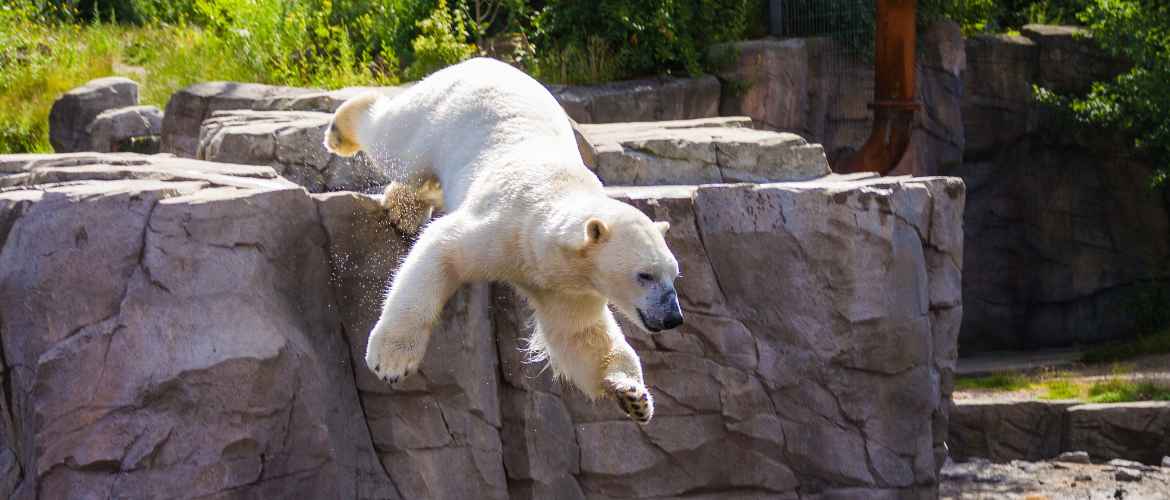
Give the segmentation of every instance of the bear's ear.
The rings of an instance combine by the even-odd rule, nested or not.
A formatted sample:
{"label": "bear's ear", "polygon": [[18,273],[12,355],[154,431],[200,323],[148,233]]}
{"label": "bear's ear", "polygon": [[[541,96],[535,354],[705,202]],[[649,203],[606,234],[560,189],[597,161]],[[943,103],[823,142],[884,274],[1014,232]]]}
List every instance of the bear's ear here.
{"label": "bear's ear", "polygon": [[670,227],[670,222],[660,221],[654,223],[655,227],[659,230],[661,234],[665,235]]}
{"label": "bear's ear", "polygon": [[594,217],[587,220],[585,224],[585,247],[587,247],[601,243],[608,239],[610,231],[608,225],[600,219]]}

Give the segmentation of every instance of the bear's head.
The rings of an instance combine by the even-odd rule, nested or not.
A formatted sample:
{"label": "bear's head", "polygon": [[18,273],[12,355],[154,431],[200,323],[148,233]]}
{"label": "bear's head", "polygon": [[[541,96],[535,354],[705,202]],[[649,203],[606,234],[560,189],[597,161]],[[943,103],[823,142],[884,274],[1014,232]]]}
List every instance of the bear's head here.
{"label": "bear's head", "polygon": [[667,245],[664,237],[670,223],[652,221],[640,211],[624,203],[611,200],[606,210],[600,210],[586,218],[579,228],[578,253],[590,262],[590,280],[594,288],[614,305],[619,312],[648,331],[655,332],[675,328],[684,322],[674,282],[679,275],[678,262]]}

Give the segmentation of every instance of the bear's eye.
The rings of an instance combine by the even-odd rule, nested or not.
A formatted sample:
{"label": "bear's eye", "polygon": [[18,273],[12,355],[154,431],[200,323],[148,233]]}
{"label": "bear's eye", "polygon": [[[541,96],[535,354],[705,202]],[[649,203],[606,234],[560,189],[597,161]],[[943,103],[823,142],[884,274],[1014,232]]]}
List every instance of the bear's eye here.
{"label": "bear's eye", "polygon": [[638,273],[637,277],[640,281],[647,282],[654,281],[654,277],[649,273],[641,272],[643,273]]}

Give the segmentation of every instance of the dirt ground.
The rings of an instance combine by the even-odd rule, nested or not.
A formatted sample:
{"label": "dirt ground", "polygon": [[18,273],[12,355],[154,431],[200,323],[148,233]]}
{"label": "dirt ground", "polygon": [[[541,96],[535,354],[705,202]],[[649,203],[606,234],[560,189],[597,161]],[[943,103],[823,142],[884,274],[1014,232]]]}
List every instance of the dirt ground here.
{"label": "dirt ground", "polygon": [[963,463],[948,463],[942,470],[940,498],[946,500],[1170,500],[1170,468],[1145,466],[1141,464],[1118,462],[1123,465],[1066,463],[1053,461],[1039,462],[1014,461],[1007,464],[995,464],[980,459]]}

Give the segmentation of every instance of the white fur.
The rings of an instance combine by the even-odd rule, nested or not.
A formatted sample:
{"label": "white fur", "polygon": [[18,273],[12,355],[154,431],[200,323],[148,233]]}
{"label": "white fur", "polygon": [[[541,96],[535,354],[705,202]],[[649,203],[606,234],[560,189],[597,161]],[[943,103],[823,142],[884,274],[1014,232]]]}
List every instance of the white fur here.
{"label": "white fur", "polygon": [[[399,226],[409,231],[425,221],[433,207],[441,204],[448,214],[427,224],[393,280],[381,316],[369,339],[366,362],[382,379],[392,382],[419,369],[432,327],[450,296],[465,282],[492,280],[509,282],[527,297],[535,312],[536,325],[530,345],[536,357],[546,357],[553,370],[592,397],[610,394],[646,402],[622,406],[633,414],[644,409],[646,422],[652,409],[637,356],[625,340],[609,308],[610,302],[637,323],[636,308],[646,307],[656,290],[672,286],[679,269],[663,238],[664,224],[657,225],[635,208],[606,197],[600,181],[583,164],[566,114],[544,87],[520,71],[491,59],[474,59],[437,72],[395,98],[356,98],[352,106],[340,108],[325,142],[332,151],[338,144],[354,144],[399,180],[387,188],[386,204],[399,215]],[[639,282],[638,273],[652,273],[654,283]]]}

